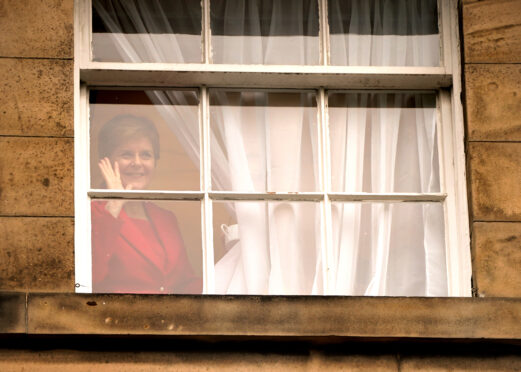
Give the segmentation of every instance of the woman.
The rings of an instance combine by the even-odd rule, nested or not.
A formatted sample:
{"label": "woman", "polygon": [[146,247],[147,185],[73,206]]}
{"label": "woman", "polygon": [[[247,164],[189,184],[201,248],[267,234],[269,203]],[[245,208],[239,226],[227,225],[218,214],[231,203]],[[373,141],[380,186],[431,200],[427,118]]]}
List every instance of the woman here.
{"label": "woman", "polygon": [[[123,200],[111,200],[92,202],[93,292],[126,293],[202,293],[202,280],[195,276],[188,260],[175,215],[150,202]],[[99,133],[99,166],[106,188],[116,190],[135,190],[146,189],[152,178],[159,156],[159,136],[154,125],[147,119],[130,115],[119,115],[105,124]]]}

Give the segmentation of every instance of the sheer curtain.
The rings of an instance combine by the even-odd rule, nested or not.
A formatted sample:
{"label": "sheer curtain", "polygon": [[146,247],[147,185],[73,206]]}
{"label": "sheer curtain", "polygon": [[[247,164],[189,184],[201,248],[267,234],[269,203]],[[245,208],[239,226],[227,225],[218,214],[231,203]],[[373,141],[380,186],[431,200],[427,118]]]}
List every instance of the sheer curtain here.
{"label": "sheer curtain", "polygon": [[[250,192],[270,192],[281,191],[300,192],[317,190],[317,149],[316,105],[313,93],[280,93],[212,91],[211,96],[211,124],[213,143],[221,143],[226,152],[226,163],[230,171],[227,191]],[[319,221],[318,208],[315,203],[293,202],[236,202],[233,206],[237,223],[236,231],[238,242],[216,266],[216,293],[271,294],[310,294],[314,281],[319,232],[316,225]],[[218,178],[214,165],[217,161],[212,151],[212,177]]]}
{"label": "sheer curtain", "polygon": [[[228,212],[236,223],[222,227],[226,240],[234,243],[216,265],[216,293],[261,294],[417,295],[446,295],[447,291],[443,228],[443,209],[439,203],[332,203],[333,261],[328,263],[330,282],[322,282],[320,208],[315,203],[293,202],[236,202],[227,203]],[[239,192],[318,191],[316,108],[311,94],[277,95],[254,92],[233,93],[216,91],[211,102],[212,188],[218,190],[230,190]],[[435,108],[432,103],[434,95],[351,93],[339,93],[337,105],[329,108],[333,192],[439,192],[437,160]],[[342,65],[439,66],[439,41],[435,0],[330,0],[328,12],[331,36],[331,64]],[[212,41],[214,63],[317,64],[319,60],[318,41],[318,9],[315,1],[279,0],[212,0]],[[93,0],[93,5],[103,21],[120,60],[128,62],[191,62],[200,57],[200,38],[190,42],[170,22],[162,0],[142,1]],[[162,114],[193,161],[199,163],[198,128],[186,125],[188,113],[163,105]],[[166,103],[175,100],[168,93],[156,92],[151,100]],[[160,22],[173,31],[159,37],[154,25]],[[123,20],[116,17],[123,11],[126,15]],[[193,13],[193,20],[201,15]]]}
{"label": "sheer curtain", "polygon": [[310,65],[319,63],[319,32],[318,1],[312,0],[211,0],[211,18],[213,63],[246,64],[265,64]]}
{"label": "sheer curtain", "polygon": [[332,65],[385,66],[438,66],[440,62],[440,42],[438,29],[437,0],[328,0],[328,12],[330,31],[330,59]]}

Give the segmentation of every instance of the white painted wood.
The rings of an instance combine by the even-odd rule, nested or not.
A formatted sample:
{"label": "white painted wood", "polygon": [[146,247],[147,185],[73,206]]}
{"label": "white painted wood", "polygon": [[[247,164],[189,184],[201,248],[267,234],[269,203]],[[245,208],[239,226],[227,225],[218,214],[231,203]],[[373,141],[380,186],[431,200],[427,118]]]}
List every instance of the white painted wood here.
{"label": "white painted wood", "polygon": [[454,152],[453,156],[454,170],[453,174],[454,180],[455,213],[454,217],[458,224],[457,235],[457,252],[454,258],[457,265],[454,269],[450,290],[450,295],[455,296],[472,296],[472,290],[471,283],[472,273],[471,260],[469,216],[467,196],[466,163],[464,140],[465,138],[463,108],[461,100],[462,85],[460,51],[459,23],[458,18],[458,0],[450,0],[450,29],[452,30],[451,45],[452,70],[454,78],[450,99],[452,117],[449,119],[452,124],[452,135]]}
{"label": "white painted wood", "polygon": [[265,88],[278,88],[307,89],[321,87],[328,89],[434,89],[451,86],[453,77],[442,67],[392,67],[372,66],[368,67],[352,66],[302,66],[193,64],[134,63],[91,62],[81,68],[81,80],[90,85],[103,86],[146,86],[169,87],[191,87],[205,85],[210,87]]}
{"label": "white painted wood", "polygon": [[[455,34],[457,34],[457,29],[452,29],[451,15],[454,10],[450,8],[454,6],[453,0],[438,0],[439,27],[440,37],[440,62],[445,68],[447,73],[452,74],[456,66],[452,66],[454,61],[452,54],[452,42]],[[455,8],[456,12],[457,8]]]}
{"label": "white painted wood", "polygon": [[75,189],[75,208],[76,212],[75,221],[75,290],[79,293],[88,293],[92,292],[92,257],[91,252],[90,215],[90,200],[87,195],[86,191],[90,182],[89,147],[88,124],[88,107],[87,88],[84,86],[79,86],[79,79],[75,83],[75,90],[74,97],[76,110],[74,114],[75,118],[75,131],[76,137],[74,142],[75,154],[84,154],[84,156],[75,156],[75,177],[74,181]]}
{"label": "white painted wood", "polygon": [[335,294],[332,286],[335,281],[336,273],[331,266],[336,261],[333,255],[332,224],[331,207],[329,199],[329,193],[331,189],[331,169],[330,148],[329,133],[328,106],[327,102],[328,98],[324,88],[320,88],[318,97],[319,101],[319,151],[320,153],[319,160],[321,187],[324,193],[321,208],[322,213],[321,220],[322,245],[321,250],[324,290],[325,295]]}
{"label": "white painted wood", "polygon": [[446,199],[447,195],[443,193],[422,193],[424,194],[416,193],[348,193],[329,193],[329,199],[332,201],[361,202],[440,202]]}
{"label": "white painted wood", "polygon": [[202,126],[202,150],[201,157],[203,160],[201,171],[203,175],[204,198],[202,211],[203,220],[202,227],[203,241],[203,266],[204,284],[203,293],[208,294],[215,294],[215,272],[213,240],[213,204],[208,193],[211,188],[211,160],[210,137],[209,97],[208,90],[205,86],[201,90],[201,98],[202,116],[201,120]]}
{"label": "white painted wood", "polygon": [[98,189],[90,189],[87,193],[88,196],[93,199],[103,199],[108,198],[138,200],[144,199],[161,200],[201,200],[205,197],[203,192],[165,191],[167,190],[120,190]]}
{"label": "white painted wood", "polygon": [[211,38],[210,15],[210,0],[202,0],[203,9],[202,10],[203,17],[202,22],[202,32],[203,62],[206,64],[212,63],[212,49]]}
{"label": "white painted wood", "polygon": [[317,0],[319,9],[319,16],[320,50],[320,63],[325,66],[330,64],[330,53],[329,32],[328,15],[327,0]]}
{"label": "white painted wood", "polygon": [[246,193],[222,191],[212,191],[208,193],[212,200],[223,200],[266,201],[266,200],[273,201],[320,201],[324,199],[324,194],[319,192],[313,193],[286,193],[280,192],[258,193],[252,193],[250,192]]}
{"label": "white painted wood", "polygon": [[90,201],[86,194],[86,190],[90,184],[89,146],[88,129],[88,108],[87,89],[80,84],[80,65],[90,60],[90,0],[74,0],[74,69],[73,73],[74,79],[74,127],[75,135],[74,148],[75,154],[83,154],[74,158],[74,190],[74,198],[76,214],[75,219],[75,233],[74,237],[75,245],[74,253],[75,259],[75,292],[80,293],[92,293],[91,255],[90,216]]}

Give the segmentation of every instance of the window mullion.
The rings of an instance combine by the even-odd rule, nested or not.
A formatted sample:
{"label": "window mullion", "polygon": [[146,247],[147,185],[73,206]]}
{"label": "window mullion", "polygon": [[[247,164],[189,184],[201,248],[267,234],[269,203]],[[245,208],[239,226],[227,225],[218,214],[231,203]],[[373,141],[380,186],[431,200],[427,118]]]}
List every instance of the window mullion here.
{"label": "window mullion", "polygon": [[203,290],[203,294],[215,294],[214,252],[213,247],[213,228],[212,201],[209,194],[211,187],[211,165],[210,142],[209,104],[209,99],[208,88],[204,86],[201,89],[201,113],[200,117],[201,153],[203,160],[201,163],[202,183],[204,193],[204,197],[202,205],[202,218],[203,268],[204,285]]}
{"label": "window mullion", "polygon": [[92,267],[91,224],[91,203],[86,191],[90,181],[90,175],[89,154],[90,150],[89,139],[89,122],[88,91],[87,86],[83,85],[78,87],[77,98],[79,110],[75,111],[75,128],[76,138],[74,142],[75,150],[76,154],[87,154],[84,156],[76,156],[75,161],[75,208],[83,213],[76,213],[75,220],[75,225],[81,227],[75,229],[75,247],[82,247],[81,250],[75,248],[75,282],[76,292],[81,293],[92,293]]}
{"label": "window mullion", "polygon": [[330,267],[333,260],[332,251],[331,207],[329,199],[329,193],[331,188],[330,181],[329,141],[327,123],[327,96],[324,88],[320,88],[318,98],[319,118],[318,123],[319,137],[319,162],[320,188],[323,193],[323,199],[321,203],[321,210],[322,214],[321,219],[321,254],[323,281],[325,295],[331,294],[331,288],[334,276],[334,270]]}
{"label": "window mullion", "polygon": [[202,11],[202,21],[203,55],[203,61],[206,65],[212,63],[211,48],[211,38],[210,15],[210,0],[203,0],[202,3],[203,8]]}
{"label": "window mullion", "polygon": [[319,29],[320,35],[320,45],[321,43],[320,52],[321,56],[320,57],[320,63],[323,65],[330,65],[330,51],[329,34],[329,30],[327,0],[318,0],[319,2],[320,25]]}

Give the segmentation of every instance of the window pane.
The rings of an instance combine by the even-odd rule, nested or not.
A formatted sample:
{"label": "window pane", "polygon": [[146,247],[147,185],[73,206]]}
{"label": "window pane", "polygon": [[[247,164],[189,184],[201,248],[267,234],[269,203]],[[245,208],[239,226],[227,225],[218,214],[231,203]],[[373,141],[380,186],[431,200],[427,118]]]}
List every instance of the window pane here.
{"label": "window pane", "polygon": [[202,62],[201,49],[201,2],[197,0],[158,0],[152,1],[130,0],[92,0],[93,10],[92,39],[93,61],[132,62],[160,62],[179,63]]}
{"label": "window pane", "polygon": [[314,202],[282,202],[241,201],[237,202],[214,202],[214,231],[216,294],[301,295],[322,294],[322,273],[320,269],[320,212],[319,204]]}
{"label": "window pane", "polygon": [[318,33],[319,29],[318,12],[318,2],[314,0],[211,0],[211,19],[213,62],[218,63],[243,64],[276,64],[309,65],[318,64],[320,59]]}
{"label": "window pane", "polygon": [[328,99],[330,139],[332,187],[333,192],[373,192],[377,193],[398,192],[410,192],[427,193],[440,191],[436,120],[436,96],[432,94],[398,93],[330,93]]}
{"label": "window pane", "polygon": [[328,11],[330,30],[330,60],[333,65],[385,66],[438,66],[440,62],[440,42],[438,26],[437,0],[328,0]]}
{"label": "window pane", "polygon": [[[151,90],[140,91],[90,90],[90,124],[91,188],[128,189],[191,190],[199,190],[199,144],[198,99],[196,91]],[[118,162],[120,177],[113,175]]]}
{"label": "window pane", "polygon": [[183,293],[198,294],[202,293],[202,259],[200,202],[188,201],[141,201],[131,200],[124,202],[120,200],[97,200],[91,202],[92,222],[92,276],[94,293]]}
{"label": "window pane", "polygon": [[333,261],[330,265],[334,280],[330,284],[335,295],[399,296],[448,296],[445,248],[443,207],[441,203],[347,203],[332,202]]}
{"label": "window pane", "polygon": [[212,160],[212,186],[214,190],[220,190],[246,192],[293,192],[316,191],[318,187],[317,120],[316,98],[314,93],[257,92],[237,92],[213,90],[210,95],[211,152]]}

